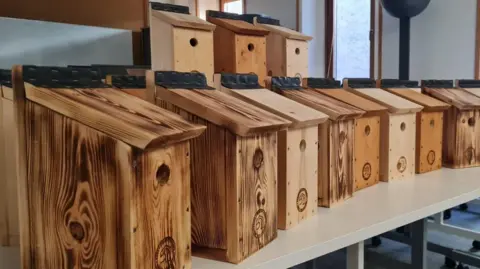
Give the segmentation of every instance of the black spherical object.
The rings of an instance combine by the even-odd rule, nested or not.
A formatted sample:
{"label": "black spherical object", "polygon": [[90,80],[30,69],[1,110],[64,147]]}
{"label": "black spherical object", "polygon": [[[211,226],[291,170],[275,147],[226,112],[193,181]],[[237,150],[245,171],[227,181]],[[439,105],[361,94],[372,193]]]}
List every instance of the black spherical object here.
{"label": "black spherical object", "polygon": [[462,204],[459,206],[460,210],[465,211],[469,210],[468,209],[468,204],[464,203],[465,204]]}
{"label": "black spherical object", "polygon": [[391,15],[397,18],[410,18],[415,16],[423,12],[430,2],[430,0],[382,0],[382,4],[385,9]]}
{"label": "black spherical object", "polygon": [[456,261],[448,257],[445,257],[445,267],[455,269],[457,264]]}
{"label": "black spherical object", "polygon": [[373,247],[377,247],[381,245],[382,243],[382,241],[380,237],[376,236],[374,237],[371,238],[372,243],[371,241]]}
{"label": "black spherical object", "polygon": [[450,210],[445,210],[444,212],[443,219],[445,220],[449,220],[451,218],[452,214],[451,210],[449,209]]}
{"label": "black spherical object", "polygon": [[472,242],[472,247],[476,250],[480,250],[480,241],[475,240],[475,241]]}

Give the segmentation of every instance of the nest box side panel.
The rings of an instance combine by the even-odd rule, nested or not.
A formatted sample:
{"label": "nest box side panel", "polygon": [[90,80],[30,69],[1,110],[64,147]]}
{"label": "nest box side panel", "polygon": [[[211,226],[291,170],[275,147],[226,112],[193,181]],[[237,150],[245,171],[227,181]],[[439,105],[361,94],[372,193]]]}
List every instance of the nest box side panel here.
{"label": "nest box side panel", "polygon": [[267,42],[267,76],[286,76],[286,39],[282,36],[274,33],[270,33],[266,38]]}
{"label": "nest box side panel", "polygon": [[151,47],[151,65],[152,70],[173,70],[174,66],[174,53],[173,26],[151,15],[150,37]]}
{"label": "nest box side panel", "polygon": [[236,192],[237,196],[233,197],[229,194],[228,200],[235,199],[238,204],[238,218],[240,225],[238,224],[237,237],[243,239],[239,241],[229,240],[228,244],[230,253],[231,246],[239,244],[238,251],[235,255],[242,260],[259,250],[277,237],[277,132],[245,137],[237,137],[236,146],[236,179],[237,185]]}
{"label": "nest box side panel", "polygon": [[[0,148],[3,142],[3,149],[0,153],[0,159],[3,173],[2,176],[3,183],[2,183],[4,194],[0,199],[5,199],[1,210],[0,211],[0,236],[4,230],[5,232],[5,237],[0,237],[0,244],[7,246],[19,246],[20,235],[19,226],[18,207],[17,184],[17,167],[16,163],[17,151],[16,147],[17,143],[17,136],[15,127],[14,110],[12,99],[1,98],[0,115],[0,120],[2,128],[0,136]],[[5,226],[1,226],[2,220],[5,221]],[[2,214],[2,209],[4,210]]]}
{"label": "nest box side panel", "polygon": [[[477,110],[467,110],[458,112],[455,124],[456,128],[456,141],[454,157],[453,168],[460,168],[477,166],[480,160],[480,138],[477,136],[480,132],[480,112]],[[451,121],[446,125],[452,128]]]}
{"label": "nest box side panel", "polygon": [[[24,164],[26,178],[18,184],[27,196],[19,198],[27,208],[21,208],[25,222],[21,222],[22,240],[22,257],[25,268],[80,268],[86,266],[90,268],[130,268],[130,255],[117,256],[118,252],[130,253],[131,247],[128,242],[130,227],[125,226],[130,220],[130,208],[120,202],[122,184],[132,181],[131,163],[132,153],[130,146],[34,103],[25,100],[24,122],[19,123],[25,129],[25,154],[19,164]],[[129,202],[128,196],[123,203]]]}
{"label": "nest box side panel", "polygon": [[136,179],[133,185],[133,202],[135,213],[134,218],[136,222],[133,226],[133,243],[135,251],[135,268],[191,268],[191,222],[190,211],[190,148],[188,140],[168,147],[141,153],[136,159]]}
{"label": "nest box side panel", "polygon": [[287,39],[286,40],[286,76],[291,77],[299,77],[301,78],[308,77],[308,42],[299,40]]}
{"label": "nest box side panel", "polygon": [[264,81],[267,74],[266,57],[266,36],[250,36],[235,34],[235,73],[253,73],[257,74],[260,85],[264,85],[266,83]]}
{"label": "nest box side panel", "polygon": [[450,167],[454,167],[456,150],[457,132],[457,114],[461,111],[452,105],[449,109],[444,112],[443,132],[442,163],[445,166]]}
{"label": "nest box side panel", "polygon": [[[8,209],[9,201],[7,196],[7,192],[8,192],[6,188],[2,188],[0,192],[0,246],[9,246],[8,216]],[[0,136],[0,183],[2,186],[7,185],[8,179],[5,169],[6,166],[5,163],[7,161],[4,142],[6,129],[3,123],[3,103],[5,102],[1,91],[2,87],[0,84],[0,129],[1,127]]]}
{"label": "nest box side panel", "polygon": [[388,128],[389,128],[389,148],[388,155],[389,153],[388,164],[388,180],[401,179],[412,176],[414,175],[415,167],[415,149],[416,127],[416,113],[409,113],[407,114],[391,114],[390,116]]}
{"label": "nest box side panel", "polygon": [[235,33],[232,32],[222,27],[216,27],[214,34],[214,73],[220,73],[225,72],[234,73],[236,64],[235,59]]}
{"label": "nest box side panel", "polygon": [[435,170],[440,169],[442,165],[442,149],[443,127],[443,112],[421,112],[417,114],[417,118],[416,122],[417,126],[416,141],[416,173],[423,173]]}
{"label": "nest box side panel", "polygon": [[380,116],[375,116],[373,117],[363,117],[356,120],[355,127],[354,163],[355,192],[357,191],[375,184],[379,182],[380,148]]}
{"label": "nest box side panel", "polygon": [[[278,156],[284,158],[285,165],[281,164],[279,159],[278,169],[285,167],[283,173],[279,172],[279,177],[278,220],[278,227],[281,229],[288,229],[293,227],[302,221],[316,214],[317,210],[317,201],[318,179],[317,175],[318,163],[318,125],[305,128],[279,132]],[[284,133],[285,144],[280,140],[280,133]],[[282,188],[283,195],[279,195]]]}
{"label": "nest box side panel", "polygon": [[213,32],[196,30],[181,28],[173,28],[174,44],[174,68],[173,70],[181,72],[198,72],[206,74],[207,81],[211,86],[213,82],[214,67]]}

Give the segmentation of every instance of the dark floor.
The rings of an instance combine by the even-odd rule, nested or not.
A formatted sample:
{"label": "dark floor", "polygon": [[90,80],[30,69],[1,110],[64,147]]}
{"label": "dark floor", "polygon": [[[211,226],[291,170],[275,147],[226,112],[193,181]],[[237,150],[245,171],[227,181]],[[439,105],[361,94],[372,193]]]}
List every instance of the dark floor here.
{"label": "dark floor", "polygon": [[[396,269],[409,268],[410,256],[410,247],[406,245],[385,239],[382,239],[382,245],[376,248],[372,247],[369,241],[366,241],[365,260],[365,269]],[[474,204],[469,204],[469,209],[465,212],[456,209],[452,211],[452,218],[445,223],[471,229],[476,231],[480,231],[480,205]],[[467,239],[434,231],[430,231],[428,235],[429,241],[441,245],[469,252],[480,257],[480,252],[474,252],[471,248],[472,240]],[[345,250],[341,250],[319,258],[310,263],[315,263],[315,269],[346,269]],[[427,256],[428,260],[428,269],[444,268],[444,256],[435,253],[429,252]],[[290,269],[302,269],[311,268],[304,264]],[[480,268],[469,266],[470,269],[478,269]]]}

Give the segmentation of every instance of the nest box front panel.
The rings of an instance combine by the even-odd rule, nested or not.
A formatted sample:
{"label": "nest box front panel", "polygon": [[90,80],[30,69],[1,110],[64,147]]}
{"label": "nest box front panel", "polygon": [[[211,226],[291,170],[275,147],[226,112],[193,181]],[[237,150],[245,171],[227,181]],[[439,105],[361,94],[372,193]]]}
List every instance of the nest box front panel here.
{"label": "nest box front panel", "polygon": [[267,74],[266,59],[266,37],[262,36],[250,36],[235,34],[235,73],[253,73],[257,74],[260,85],[264,85],[264,81]]}
{"label": "nest box front panel", "polygon": [[214,64],[213,33],[214,32],[179,28],[173,28],[174,45],[173,47],[174,57],[173,70],[181,72],[197,72],[204,73],[206,76],[209,84],[213,84]]}
{"label": "nest box front panel", "polygon": [[135,252],[135,268],[191,268],[191,243],[190,172],[190,151],[189,142],[182,142],[172,146],[142,153],[136,159],[136,179],[133,185],[133,202],[136,222],[132,224]]}
{"label": "nest box front panel", "polygon": [[415,169],[415,153],[416,119],[416,113],[409,113],[407,114],[391,114],[389,118],[389,124],[388,126],[389,130],[388,139],[389,143],[388,158],[388,172],[387,170],[388,180],[400,179],[406,177],[413,176]]}
{"label": "nest box front panel", "polygon": [[443,127],[443,112],[422,112],[417,114],[417,137],[416,152],[417,150],[416,159],[416,173],[423,173],[435,170],[440,169],[442,165],[442,149]]}
{"label": "nest box front panel", "polygon": [[286,76],[291,77],[298,77],[302,78],[304,77],[308,77],[308,42],[299,40],[286,39],[286,45],[285,49],[286,59]]}
{"label": "nest box front panel", "polygon": [[380,116],[375,116],[373,117],[363,117],[356,120],[355,127],[354,163],[355,191],[371,186],[379,182],[380,149]]}
{"label": "nest box front panel", "polygon": [[480,130],[480,112],[477,110],[471,110],[461,111],[457,110],[456,122],[448,122],[446,128],[451,128],[454,124],[456,127],[455,149],[453,159],[453,164],[455,168],[472,167],[478,165],[480,160],[480,140],[479,136]]}

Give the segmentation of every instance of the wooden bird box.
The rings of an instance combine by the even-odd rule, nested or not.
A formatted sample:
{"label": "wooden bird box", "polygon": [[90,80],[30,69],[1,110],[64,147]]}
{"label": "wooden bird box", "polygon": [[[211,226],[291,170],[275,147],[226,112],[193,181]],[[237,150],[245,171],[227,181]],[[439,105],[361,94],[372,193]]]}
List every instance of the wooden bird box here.
{"label": "wooden bird box", "polygon": [[152,70],[172,70],[182,72],[199,72],[205,74],[209,83],[213,83],[214,65],[214,50],[213,35],[214,25],[190,14],[188,6],[183,6],[151,2],[150,15],[150,36],[151,56]]}
{"label": "wooden bird box", "polygon": [[233,73],[253,73],[258,76],[260,84],[264,86],[264,80],[267,74],[266,37],[270,32],[261,27],[249,23],[243,20],[243,15],[208,10],[207,13],[207,20],[217,26],[214,32],[214,45],[215,51],[214,55],[215,61],[215,73],[220,73],[224,72]]}
{"label": "wooden bird box", "polygon": [[235,263],[240,262],[262,248],[277,237],[277,131],[286,129],[291,122],[218,90],[208,87],[205,76],[199,73],[159,72],[147,72],[148,99],[160,106],[173,111],[194,122],[201,123],[208,127],[206,133],[191,142],[192,162],[192,242],[195,246],[194,255]]}
{"label": "wooden bird box", "polygon": [[303,85],[335,99],[365,111],[362,117],[356,119],[354,130],[355,135],[354,154],[354,169],[355,191],[377,184],[379,182],[380,158],[380,114],[386,112],[387,108],[365,98],[359,96],[349,91],[340,88],[340,82],[328,79],[314,78],[304,78]]}
{"label": "wooden bird box", "polygon": [[443,165],[452,168],[461,168],[478,166],[480,163],[480,139],[478,139],[480,131],[480,124],[476,123],[480,120],[480,98],[470,93],[463,89],[453,89],[453,80],[422,80],[422,92],[427,94],[451,105],[451,106],[444,114],[444,120],[443,135],[445,143],[443,145]]}
{"label": "wooden bird box", "polygon": [[100,79],[92,79],[90,71],[53,67],[15,66],[13,70],[14,102],[18,140],[18,167],[19,205],[22,269],[59,268],[191,268],[190,205],[190,159],[189,140],[204,132],[206,127],[188,122],[177,115],[122,92],[105,86]]}
{"label": "wooden bird box", "polygon": [[106,83],[114,88],[121,90],[127,93],[145,100],[147,99],[146,92],[146,76],[140,76],[118,75],[108,75],[106,78]]}
{"label": "wooden bird box", "polygon": [[267,37],[266,41],[267,48],[266,52],[267,60],[267,74],[271,76],[304,77],[308,77],[308,41],[312,40],[312,37],[303,34],[285,27],[281,26],[279,20],[254,14],[243,15],[244,19],[249,22],[270,31],[270,33]]}
{"label": "wooden bird box", "polygon": [[317,213],[318,171],[318,125],[325,122],[328,118],[326,114],[291,100],[264,88],[259,85],[257,76],[253,74],[242,75],[238,74],[215,74],[214,79],[217,89],[229,94],[288,120],[292,122],[288,130],[279,131],[277,144],[278,160],[278,228],[285,230],[293,227],[302,221]]}
{"label": "wooden bird box", "polygon": [[319,184],[318,193],[318,206],[330,207],[352,197],[354,189],[354,165],[353,158],[354,134],[354,123],[355,119],[361,116],[364,112],[354,107],[322,94],[314,90],[300,88],[300,78],[271,77],[270,87],[279,94],[329,115],[329,120],[319,126],[318,142],[319,140],[318,179]]}
{"label": "wooden bird box", "polygon": [[377,80],[377,86],[391,93],[415,103],[423,106],[423,110],[418,112],[416,116],[416,156],[415,169],[416,173],[423,173],[433,171],[441,168],[442,164],[443,125],[444,112],[451,106],[447,104],[427,95],[419,93],[418,89],[420,89],[418,81],[403,81],[388,79]]}
{"label": "wooden bird box", "polygon": [[374,80],[366,79],[344,79],[344,88],[372,101],[376,102],[388,108],[388,112],[381,113],[380,122],[380,181],[388,181],[413,176],[415,169],[415,156],[416,116],[416,112],[421,111],[423,107],[389,92],[376,88],[376,84]]}
{"label": "wooden bird box", "polygon": [[17,137],[15,127],[13,103],[13,92],[11,80],[11,70],[0,70],[0,160],[0,184],[2,187],[0,190],[0,246],[18,246],[20,237],[19,231],[18,212],[18,204],[16,170],[16,149]]}

